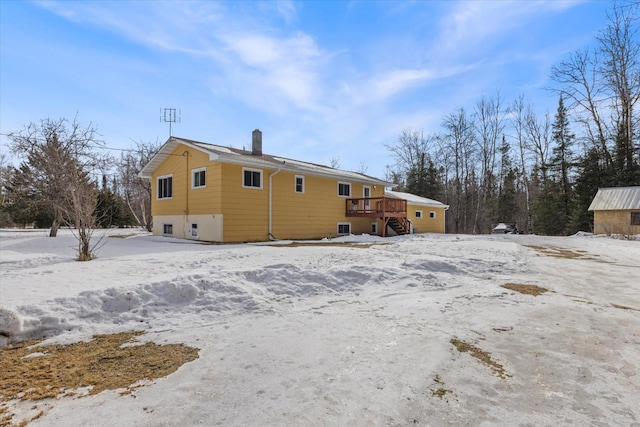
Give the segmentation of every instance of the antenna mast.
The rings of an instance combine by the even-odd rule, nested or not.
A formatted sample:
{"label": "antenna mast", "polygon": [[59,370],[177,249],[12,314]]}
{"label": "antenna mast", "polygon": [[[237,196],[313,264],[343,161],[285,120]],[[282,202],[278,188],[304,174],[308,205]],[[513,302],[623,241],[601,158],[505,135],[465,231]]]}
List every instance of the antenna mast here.
{"label": "antenna mast", "polygon": [[172,123],[181,123],[181,110],[174,108],[165,108],[161,110],[161,116],[160,118],[161,122],[169,123],[169,139],[172,135]]}

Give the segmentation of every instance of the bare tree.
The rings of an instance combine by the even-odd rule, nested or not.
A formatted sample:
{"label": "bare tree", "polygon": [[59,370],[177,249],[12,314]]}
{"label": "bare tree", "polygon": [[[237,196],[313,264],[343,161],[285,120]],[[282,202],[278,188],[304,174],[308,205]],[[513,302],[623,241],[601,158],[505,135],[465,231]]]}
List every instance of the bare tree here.
{"label": "bare tree", "polygon": [[88,261],[94,258],[96,248],[102,243],[102,238],[92,241],[93,234],[97,226],[96,207],[98,191],[96,183],[91,181],[87,173],[78,168],[74,168],[68,175],[68,187],[64,195],[65,202],[60,208],[68,224],[73,225],[72,231],[78,242],[78,261]]}
{"label": "bare tree", "polygon": [[150,161],[160,148],[161,144],[157,141],[154,143],[146,143],[141,141],[136,143],[135,149],[123,153],[118,166],[121,186],[124,198],[129,209],[139,225],[152,232],[151,197],[151,184],[150,180],[138,178],[138,174],[146,164]]}
{"label": "bare tree", "polygon": [[358,169],[357,168],[356,172],[362,174],[366,174],[368,170],[368,166],[363,162],[360,162]]}
{"label": "bare tree", "polygon": [[549,153],[551,142],[551,129],[552,125],[549,113],[546,113],[543,119],[539,120],[538,117],[531,106],[528,106],[525,115],[525,132],[529,147],[534,155],[534,165],[541,171],[543,180],[547,180],[547,173],[549,162]]}
{"label": "bare tree", "polygon": [[467,232],[467,217],[470,210],[469,203],[471,182],[470,177],[473,173],[473,161],[475,136],[473,120],[469,118],[463,107],[456,112],[450,114],[443,119],[443,126],[445,130],[442,140],[446,155],[452,157],[453,167],[453,193],[447,198],[451,207],[455,233]]}
{"label": "bare tree", "polygon": [[338,156],[334,156],[330,158],[330,167],[336,169],[340,168],[340,157]]}
{"label": "bare tree", "polygon": [[613,95],[613,105],[615,109],[615,116],[614,120],[616,132],[616,169],[621,173],[627,172],[629,176],[624,177],[623,180],[633,181],[635,172],[634,157],[634,136],[636,136],[634,116],[634,112],[636,105],[640,99],[640,43],[638,39],[638,28],[634,25],[638,18],[638,5],[616,3],[608,16],[609,24],[600,34],[597,38],[599,45],[599,52],[602,58],[599,70],[605,90]]}
{"label": "bare tree", "polygon": [[531,149],[531,145],[526,135],[526,125],[527,121],[526,114],[527,110],[531,111],[534,109],[530,106],[526,106],[524,95],[520,95],[513,103],[510,109],[511,115],[511,127],[514,132],[514,137],[516,142],[519,174],[521,178],[525,195],[525,211],[527,222],[525,229],[531,233],[533,230],[533,220],[531,212],[531,198],[529,186],[529,168],[528,155]]}
{"label": "bare tree", "polygon": [[[590,143],[596,147],[607,169],[623,175],[620,183],[634,180],[634,171],[637,163],[633,157],[637,138],[636,128],[640,119],[635,108],[640,98],[640,44],[638,40],[638,10],[640,3],[621,3],[614,3],[612,11],[608,16],[609,23],[596,38],[598,44],[593,50],[581,50],[571,54],[567,60],[552,68],[551,78],[561,86],[554,89],[566,102],[566,106],[575,113],[577,122],[581,124]],[[615,152],[611,150],[610,146],[615,146]]]}
{"label": "bare tree", "polygon": [[401,134],[398,138],[397,143],[393,145],[389,144],[384,145],[393,155],[396,161],[397,168],[406,176],[410,169],[416,166],[424,155],[429,153],[432,147],[433,138],[425,138],[424,133],[420,131],[409,129],[403,129]]}
{"label": "bare tree", "polygon": [[495,183],[496,156],[498,145],[506,125],[506,111],[502,106],[502,101],[498,92],[497,97],[488,99],[483,96],[476,104],[475,115],[475,125],[477,134],[476,141],[480,162],[480,191],[481,193],[476,202],[475,216],[473,224],[473,233],[485,231],[487,226],[486,221],[487,206],[490,194]]}
{"label": "bare tree", "polygon": [[9,196],[8,192],[10,183],[15,173],[14,167],[9,164],[6,156],[4,153],[0,153],[0,226],[4,226],[9,225],[12,221],[12,219],[8,209],[9,200]]}
{"label": "bare tree", "polygon": [[35,202],[48,205],[53,213],[53,221],[49,236],[55,238],[60,225],[65,224],[75,227],[79,244],[78,260],[90,260],[93,256],[90,243],[91,231],[95,226],[96,186],[89,180],[89,174],[105,168],[108,160],[106,156],[100,154],[95,150],[102,147],[102,142],[98,138],[97,130],[90,124],[84,128],[74,119],[73,123],[65,119],[52,120],[47,118],[38,124],[30,122],[22,131],[9,133],[9,137],[14,152],[23,158],[20,170],[24,180],[36,194]]}
{"label": "bare tree", "polygon": [[602,88],[599,84],[599,77],[597,73],[599,59],[597,53],[587,50],[580,50],[571,54],[568,59],[553,67],[551,71],[551,78],[562,86],[553,90],[567,101],[567,107],[576,113],[576,121],[582,124],[592,145],[599,147],[600,152],[605,156],[607,164],[611,164],[611,157],[607,145],[610,133],[607,123],[601,113],[606,109],[602,105],[606,98]]}

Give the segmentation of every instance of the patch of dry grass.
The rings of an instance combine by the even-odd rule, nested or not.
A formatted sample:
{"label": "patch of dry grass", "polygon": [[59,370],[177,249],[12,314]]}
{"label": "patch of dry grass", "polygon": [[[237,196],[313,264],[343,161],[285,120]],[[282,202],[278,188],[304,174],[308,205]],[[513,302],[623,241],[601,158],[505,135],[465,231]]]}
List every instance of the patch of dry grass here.
{"label": "patch of dry grass", "polygon": [[555,247],[549,247],[534,245],[523,245],[533,249],[545,255],[558,258],[573,259],[598,260],[592,256],[591,256],[585,251],[580,250],[574,251],[568,249]]}
{"label": "patch of dry grass", "polygon": [[523,294],[537,296],[549,291],[548,289],[535,285],[512,283],[507,283],[500,286],[501,287],[518,292]]}
{"label": "patch of dry grass", "polygon": [[488,367],[500,378],[505,379],[512,376],[507,374],[502,365],[491,358],[491,354],[471,344],[453,337],[450,342],[459,352],[464,353],[469,352],[471,356],[475,358]]}
{"label": "patch of dry grass", "polygon": [[32,340],[6,346],[0,349],[0,426],[9,425],[12,415],[7,411],[6,402],[13,400],[36,400],[59,397],[67,395],[82,395],[78,390],[87,387],[89,394],[96,394],[105,390],[130,389],[137,382],[144,379],[151,380],[167,376],[174,372],[182,365],[198,358],[198,349],[179,344],[159,345],[150,342],[138,343],[133,340],[143,332],[126,332],[116,334],[95,336],[91,341],[74,343],[67,345],[50,345],[34,346],[43,340]]}
{"label": "patch of dry grass", "polygon": [[112,238],[116,238],[125,239],[131,237],[136,236],[139,234],[131,233],[129,234],[118,234],[110,235],[107,237]]}
{"label": "patch of dry grass", "polygon": [[445,384],[444,383],[440,378],[436,373],[436,375],[434,379],[434,383],[436,388],[435,390],[431,390],[433,396],[439,397],[441,399],[445,399],[447,393],[452,393],[452,391],[444,388]]}

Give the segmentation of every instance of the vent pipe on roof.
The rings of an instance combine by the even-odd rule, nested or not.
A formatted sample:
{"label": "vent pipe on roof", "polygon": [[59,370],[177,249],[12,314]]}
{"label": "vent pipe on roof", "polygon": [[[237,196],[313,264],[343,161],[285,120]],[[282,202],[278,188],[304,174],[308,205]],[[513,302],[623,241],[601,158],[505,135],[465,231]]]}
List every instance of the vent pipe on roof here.
{"label": "vent pipe on roof", "polygon": [[252,155],[261,156],[262,154],[262,133],[259,129],[255,129],[252,134]]}

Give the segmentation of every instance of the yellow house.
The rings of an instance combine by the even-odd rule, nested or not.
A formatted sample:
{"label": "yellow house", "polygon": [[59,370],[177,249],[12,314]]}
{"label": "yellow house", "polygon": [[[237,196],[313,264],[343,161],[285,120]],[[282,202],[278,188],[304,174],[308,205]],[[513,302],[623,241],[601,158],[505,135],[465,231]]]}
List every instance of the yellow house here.
{"label": "yellow house", "polygon": [[588,210],[594,212],[594,234],[616,234],[631,235],[640,234],[640,186],[626,187],[600,188],[596,194]]}
{"label": "yellow house", "polygon": [[363,233],[386,235],[389,228],[399,235],[409,232],[406,200],[385,197],[385,187],[393,187],[394,184],[359,173],[339,170],[326,166],[262,154],[262,133],[256,129],[253,133],[251,152],[174,137],[170,138],[138,175],[151,181],[152,197],[153,234],[214,242],[232,242],[265,241],[269,239],[311,239]]}
{"label": "yellow house", "polygon": [[445,213],[449,206],[438,201],[408,193],[395,191],[386,191],[385,196],[407,201],[407,217],[410,224],[410,229],[412,233],[445,233]]}

